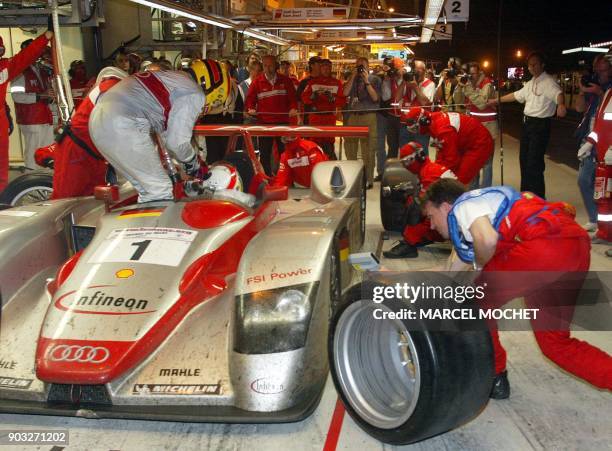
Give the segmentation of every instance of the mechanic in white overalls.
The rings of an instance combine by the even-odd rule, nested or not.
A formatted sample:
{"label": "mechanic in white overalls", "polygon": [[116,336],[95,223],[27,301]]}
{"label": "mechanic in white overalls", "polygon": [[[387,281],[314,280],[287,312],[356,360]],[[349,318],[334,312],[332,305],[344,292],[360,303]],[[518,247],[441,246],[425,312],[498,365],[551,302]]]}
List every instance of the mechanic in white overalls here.
{"label": "mechanic in white overalls", "polygon": [[201,164],[197,149],[192,143],[193,127],[200,114],[210,111],[227,98],[229,79],[227,73],[215,60],[193,60],[187,73],[174,71],[150,72],[137,73],[123,80],[112,89],[100,97],[90,116],[89,129],[93,141],[99,151],[134,187],[139,192],[138,203],[173,199],[173,185],[161,163],[157,148],[151,136],[152,131],[159,133],[166,147],[183,166],[188,176],[196,176],[200,170]]}

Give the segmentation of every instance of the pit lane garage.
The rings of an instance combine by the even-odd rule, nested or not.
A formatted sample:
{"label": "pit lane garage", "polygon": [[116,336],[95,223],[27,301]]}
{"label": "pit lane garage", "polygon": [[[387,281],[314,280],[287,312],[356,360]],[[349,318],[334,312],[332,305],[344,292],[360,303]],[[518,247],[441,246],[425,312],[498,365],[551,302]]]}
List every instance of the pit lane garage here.
{"label": "pit lane garage", "polygon": [[[133,203],[129,186],[121,188],[119,200],[112,190],[100,190],[97,198],[36,203],[4,211],[3,218],[2,321],[0,341],[0,410],[5,429],[69,429],[71,449],[182,449],[291,447],[302,449],[368,449],[429,439],[416,446],[435,449],[571,447],[586,440],[595,448],[606,446],[610,429],[604,413],[609,407],[608,394],[596,392],[541,362],[536,353],[520,352],[530,341],[523,336],[511,336],[509,349],[519,356],[512,362],[514,397],[508,404],[488,401],[491,379],[491,348],[485,336],[419,336],[390,323],[388,329],[349,328],[338,338],[336,320],[328,333],[328,320],[341,314],[362,292],[354,287],[360,276],[348,263],[347,255],[361,250],[378,254],[387,245],[379,218],[377,189],[366,193],[361,165],[344,162],[323,164],[313,173],[313,189],[272,190],[262,186],[247,198],[196,199],[190,202],[153,204],[144,209]],[[246,143],[247,165],[254,174],[240,174],[243,181],[260,172],[248,134],[318,134],[310,128],[283,130],[230,128],[205,130],[210,134],[241,135]],[[399,264],[393,269],[412,270],[447,257],[448,247],[436,245],[417,265]],[[357,368],[374,373],[360,381],[348,382]],[[337,364],[339,348],[333,344],[344,340],[345,368]],[[549,399],[551,378],[563,392]],[[118,234],[128,220],[131,230]],[[237,169],[244,158],[231,159]],[[346,136],[364,131],[345,130]]]}

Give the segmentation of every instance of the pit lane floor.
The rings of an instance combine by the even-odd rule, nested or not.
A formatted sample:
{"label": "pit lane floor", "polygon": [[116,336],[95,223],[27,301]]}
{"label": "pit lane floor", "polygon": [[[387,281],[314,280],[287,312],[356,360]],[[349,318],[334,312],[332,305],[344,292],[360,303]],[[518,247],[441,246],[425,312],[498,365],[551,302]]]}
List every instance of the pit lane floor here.
{"label": "pit lane floor", "polygon": [[[109,420],[91,420],[76,418],[1,414],[0,430],[69,429],[70,443],[66,450],[270,450],[378,450],[386,449],[419,450],[469,450],[612,449],[612,393],[597,390],[557,368],[541,354],[531,332],[501,332],[501,339],[508,352],[508,369],[512,392],[510,399],[501,401],[492,400],[481,414],[471,422],[458,429],[412,446],[398,447],[384,446],[361,431],[337,403],[337,396],[329,379],[320,404],[312,416],[300,423],[275,425],[238,425]],[[587,222],[576,182],[576,171],[566,166],[547,161],[546,181],[550,200],[566,200],[577,206],[579,223]],[[367,234],[364,250],[372,251],[389,249],[400,235],[392,235],[389,240],[382,241],[378,201],[378,184],[368,192]],[[419,259],[391,260],[382,259],[382,264],[389,269],[406,270],[429,268],[444,260],[451,249],[446,245],[435,245],[421,250]],[[505,183],[518,187],[518,141],[505,135]],[[612,332],[580,332],[576,334],[612,354]],[[592,251],[592,270],[612,270],[612,260],[605,257],[606,245],[595,244]],[[60,451],[64,448],[51,446],[29,447],[10,446],[9,450],[28,449]],[[499,152],[495,164],[495,183],[499,182]]]}

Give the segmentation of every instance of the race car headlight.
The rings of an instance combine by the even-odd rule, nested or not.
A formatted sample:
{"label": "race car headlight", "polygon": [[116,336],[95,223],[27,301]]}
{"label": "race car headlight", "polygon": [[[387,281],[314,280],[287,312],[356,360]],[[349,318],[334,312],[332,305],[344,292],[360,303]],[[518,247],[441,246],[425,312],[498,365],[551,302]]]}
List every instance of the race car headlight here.
{"label": "race car headlight", "polygon": [[314,299],[318,288],[318,281],[294,286],[256,292],[243,295],[237,297],[234,348],[236,352],[247,354],[264,354],[288,351],[301,348],[305,345],[312,312]]}

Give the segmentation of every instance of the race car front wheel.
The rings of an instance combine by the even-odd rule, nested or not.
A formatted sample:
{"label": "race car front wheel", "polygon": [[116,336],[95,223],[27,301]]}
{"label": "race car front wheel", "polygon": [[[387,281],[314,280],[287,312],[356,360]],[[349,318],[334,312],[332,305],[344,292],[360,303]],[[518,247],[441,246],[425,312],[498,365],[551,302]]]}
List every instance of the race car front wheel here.
{"label": "race car front wheel", "polygon": [[348,412],[360,427],[380,441],[396,445],[414,443],[455,428],[476,416],[487,403],[493,379],[492,345],[488,331],[466,331],[460,332],[417,330],[410,330],[404,320],[376,319],[374,310],[397,311],[406,306],[395,301],[376,304],[362,297],[362,285],[356,285],[347,292],[349,298],[332,321],[329,339],[330,368],[335,386]]}
{"label": "race car front wheel", "polygon": [[0,194],[0,203],[7,204],[16,207],[35,203],[45,201],[50,199],[52,193],[53,177],[51,173],[44,171],[36,171],[19,176],[7,185],[6,189]]}

